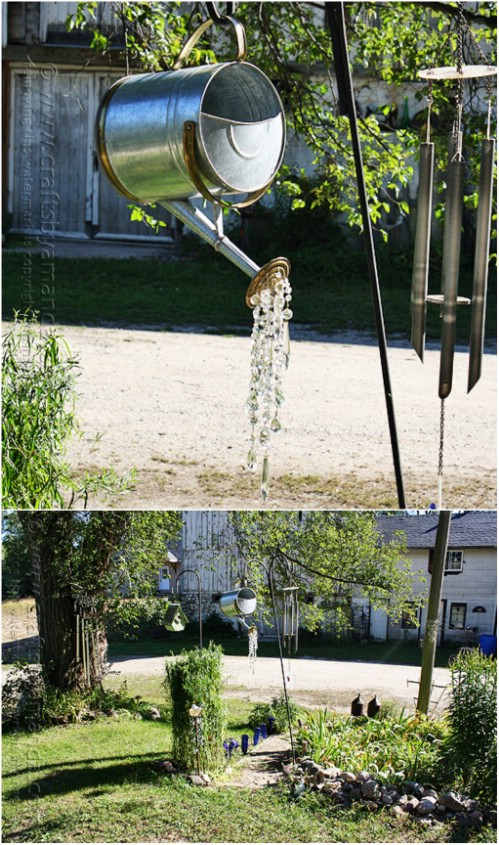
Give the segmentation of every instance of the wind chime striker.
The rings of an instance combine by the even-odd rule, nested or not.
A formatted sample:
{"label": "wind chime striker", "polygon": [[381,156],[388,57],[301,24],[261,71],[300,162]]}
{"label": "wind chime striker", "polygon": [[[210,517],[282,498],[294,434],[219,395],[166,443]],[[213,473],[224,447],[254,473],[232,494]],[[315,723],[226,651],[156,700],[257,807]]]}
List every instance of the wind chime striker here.
{"label": "wind chime striker", "polygon": [[[411,342],[422,362],[424,358],[427,302],[439,306],[442,321],[440,363],[438,394],[441,401],[438,473],[438,507],[442,505],[443,457],[445,414],[445,400],[452,392],[457,306],[471,304],[471,319],[468,388],[469,393],[480,378],[484,342],[487,283],[491,221],[495,141],[491,136],[492,78],[498,70],[487,64],[486,58],[471,32],[464,15],[463,3],[458,3],[456,66],[422,69],[418,75],[428,82],[428,116],[425,142],[420,145],[420,169],[411,296]],[[459,265],[466,166],[463,149],[463,109],[465,80],[485,76],[488,105],[487,135],[482,141],[472,299],[458,295]],[[436,295],[428,295],[428,285],[435,151],[431,136],[431,113],[433,83],[440,80],[456,80],[456,88],[454,121],[449,144],[449,156],[446,178],[445,221],[443,237],[441,292]],[[483,65],[463,65],[463,44],[466,33],[480,54]]]}
{"label": "wind chime striker", "polygon": [[[285,148],[285,118],[283,106],[274,85],[261,70],[246,61],[246,38],[244,28],[232,15],[220,15],[215,4],[207,4],[212,16],[201,24],[186,42],[172,70],[128,76],[118,81],[106,92],[99,106],[96,124],[98,156],[105,173],[118,191],[136,203],[158,202],[253,279],[246,299],[254,314],[251,354],[250,415],[252,435],[248,467],[256,466],[256,446],[264,451],[261,490],[264,501],[269,493],[269,436],[280,429],[278,410],[283,401],[282,372],[289,356],[288,321],[292,315],[289,306],[291,291],[289,283],[290,266],[287,259],[277,258],[260,268],[226,237],[223,228],[223,208],[242,208],[254,203],[268,191],[281,164]],[[213,23],[229,27],[236,38],[237,52],[236,61],[186,68],[182,66],[198,40]],[[205,215],[192,201],[203,198],[211,208],[213,220]]]}

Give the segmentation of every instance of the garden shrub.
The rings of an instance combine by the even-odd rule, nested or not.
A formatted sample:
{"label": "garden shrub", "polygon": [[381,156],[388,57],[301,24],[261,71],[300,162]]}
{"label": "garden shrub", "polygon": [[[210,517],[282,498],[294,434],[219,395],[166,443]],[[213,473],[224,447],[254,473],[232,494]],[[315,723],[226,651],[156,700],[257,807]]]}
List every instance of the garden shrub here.
{"label": "garden shrub", "polygon": [[203,632],[206,637],[212,637],[217,639],[224,638],[237,638],[238,634],[237,629],[228,618],[222,617],[220,613],[213,609],[203,620]]}
{"label": "garden shrub", "polygon": [[222,700],[222,648],[210,643],[208,648],[182,652],[178,658],[166,660],[166,677],[164,685],[168,698],[173,738],[173,756],[178,767],[190,772],[197,768],[196,736],[194,720],[188,712],[194,704],[203,708],[199,722],[199,744],[201,769],[205,771],[215,771],[223,766],[225,758],[223,743],[226,726],[225,715]]}
{"label": "garden shrub", "polygon": [[44,681],[41,667],[23,666],[19,665],[9,673],[2,690],[2,728],[5,733],[16,731],[33,731],[54,725],[77,723],[112,713],[117,713],[120,718],[150,717],[150,704],[129,696],[125,682],[118,691],[109,691],[97,686],[91,691],[68,690],[63,691],[48,684]]}
{"label": "garden shrub", "polygon": [[394,783],[409,780],[432,781],[440,758],[442,739],[445,730],[444,725],[419,714],[406,716],[403,712],[382,715],[382,711],[374,718],[346,716],[328,712],[327,708],[310,713],[298,734],[298,741],[301,745],[301,751],[321,765],[333,765],[349,771],[368,771],[382,781]]}
{"label": "garden shrub", "polygon": [[9,673],[2,687],[2,727],[4,732],[9,732],[17,730],[34,730],[41,726],[43,719],[43,715],[46,691],[41,668],[19,665]]}
{"label": "garden shrub", "polygon": [[478,648],[459,654],[451,664],[452,699],[448,714],[449,732],[445,744],[445,768],[448,778],[453,785],[460,786],[472,794],[489,801],[495,801],[497,778],[497,664],[493,658],[483,655]]}
{"label": "garden shrub", "polygon": [[[283,693],[279,696],[273,698],[270,704],[262,703],[257,703],[251,712],[248,720],[248,724],[250,728],[254,729],[267,722],[270,716],[275,719],[274,728],[277,733],[284,733],[289,729],[285,695]],[[300,708],[292,699],[288,697],[288,701],[291,724],[295,724],[298,718],[300,712]]]}
{"label": "garden shrub", "polygon": [[75,412],[76,395],[76,381],[81,369],[77,357],[72,355],[66,342],[58,330],[41,326],[33,316],[16,314],[14,323],[3,339],[2,379],[3,418],[2,427],[3,491],[3,508],[44,509],[72,507],[77,500],[81,499],[85,508],[90,494],[99,491],[112,493],[123,492],[129,489],[134,474],[119,479],[113,470],[99,473],[86,472],[79,478],[75,478],[65,457],[71,439],[82,434]]}

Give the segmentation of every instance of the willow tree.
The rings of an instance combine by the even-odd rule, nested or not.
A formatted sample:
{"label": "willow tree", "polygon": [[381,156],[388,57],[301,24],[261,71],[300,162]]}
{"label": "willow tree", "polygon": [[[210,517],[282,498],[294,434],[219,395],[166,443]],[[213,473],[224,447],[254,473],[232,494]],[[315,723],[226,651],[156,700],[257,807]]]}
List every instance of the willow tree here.
{"label": "willow tree", "polygon": [[40,660],[46,682],[62,690],[93,688],[101,683],[104,653],[106,649],[105,618],[112,608],[125,617],[137,613],[137,603],[129,600],[134,597],[152,602],[157,585],[157,571],[167,556],[167,545],[177,539],[181,526],[180,512],[137,512],[129,511],[59,512],[19,512],[19,521],[29,546],[40,641]]}
{"label": "willow tree", "polygon": [[376,513],[364,511],[289,511],[273,512],[241,511],[231,513],[230,517],[239,553],[246,565],[246,571],[251,581],[264,598],[267,591],[269,568],[277,586],[286,584],[290,568],[293,582],[301,589],[301,595],[312,594],[319,600],[313,603],[300,602],[301,625],[307,630],[317,630],[322,623],[333,621],[335,629],[350,626],[352,598],[363,597],[376,608],[383,610],[393,619],[400,618],[403,613],[417,621],[418,594],[413,587],[424,578],[412,570],[404,532],[395,532],[389,540],[383,538],[377,526]]}

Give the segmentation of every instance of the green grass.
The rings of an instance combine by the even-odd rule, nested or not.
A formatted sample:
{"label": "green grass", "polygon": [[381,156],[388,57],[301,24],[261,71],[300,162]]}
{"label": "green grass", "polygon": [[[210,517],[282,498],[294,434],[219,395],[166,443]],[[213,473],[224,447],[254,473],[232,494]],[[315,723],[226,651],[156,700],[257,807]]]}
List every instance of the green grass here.
{"label": "green grass", "polygon": [[[197,842],[438,842],[493,841],[490,830],[459,829],[449,825],[427,828],[410,819],[397,820],[384,812],[369,813],[360,807],[347,811],[335,807],[332,802],[317,794],[307,795],[297,803],[290,803],[286,788],[254,790],[232,788],[216,781],[208,790],[192,787],[181,778],[168,778],[158,772],[157,763],[168,757],[171,736],[168,726],[159,722],[129,721],[117,722],[104,719],[90,723],[51,728],[37,733],[5,736],[3,744],[3,842]],[[229,730],[237,725],[232,721]]]}
{"label": "green grass", "polygon": [[[55,321],[61,324],[94,325],[148,325],[165,328],[198,326],[217,332],[251,331],[251,314],[243,301],[248,279],[229,262],[205,245],[196,246],[190,241],[191,254],[174,261],[123,259],[54,259]],[[262,247],[247,250],[255,261],[264,263],[277,254],[285,254],[291,259],[292,273],[294,323],[308,325],[323,333],[351,329],[374,333],[374,320],[364,252],[345,245],[345,238],[335,229],[318,228],[313,240],[295,232],[288,236],[287,245],[271,232],[269,241]],[[387,334],[408,337],[410,332],[409,310],[412,258],[410,252],[395,252],[381,246],[378,250],[379,272]],[[3,319],[12,319],[13,310],[24,308],[22,277],[23,253],[5,252],[3,264]],[[496,306],[494,276],[492,272],[487,319],[487,337],[495,338]],[[462,262],[461,295],[470,294],[472,256],[464,253]],[[467,342],[470,309],[462,308],[456,329],[458,342]],[[432,339],[440,336],[439,308],[429,308],[427,338]],[[41,308],[40,284],[36,282],[40,257],[33,255],[33,308]],[[439,258],[434,255],[431,290],[438,290],[440,283]]]}
{"label": "green grass", "polygon": [[[361,644],[352,642],[330,641],[308,637],[301,640],[296,658],[310,657],[334,660],[358,661],[421,666],[422,651],[417,644],[408,644],[397,641]],[[177,654],[185,648],[195,648],[199,643],[197,631],[191,634],[179,636],[168,634],[162,639],[116,640],[109,643],[109,660],[125,656],[139,657],[167,656],[171,653]],[[235,639],[215,636],[216,643],[222,645],[225,655],[245,656],[248,652],[248,644],[246,639]],[[258,658],[278,657],[277,642],[259,640]],[[435,666],[446,667],[451,656],[457,653],[458,648],[445,647],[437,649]],[[210,639],[206,635],[205,644]]]}

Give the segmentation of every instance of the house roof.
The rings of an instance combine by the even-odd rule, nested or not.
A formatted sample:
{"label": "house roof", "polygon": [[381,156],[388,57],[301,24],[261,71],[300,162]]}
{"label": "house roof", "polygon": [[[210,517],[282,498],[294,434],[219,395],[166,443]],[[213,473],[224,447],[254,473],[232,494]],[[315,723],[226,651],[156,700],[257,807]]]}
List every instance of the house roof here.
{"label": "house roof", "polygon": [[[497,544],[497,511],[464,511],[452,513],[449,541],[449,546],[455,548],[495,548]],[[421,514],[404,513],[392,515],[380,515],[377,521],[378,527],[385,540],[391,540],[395,531],[404,531],[408,549],[429,549],[435,547],[435,543],[439,516],[438,512]]]}

